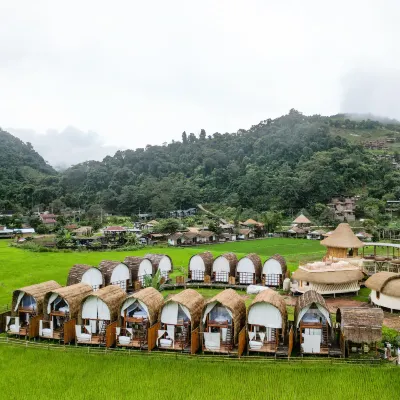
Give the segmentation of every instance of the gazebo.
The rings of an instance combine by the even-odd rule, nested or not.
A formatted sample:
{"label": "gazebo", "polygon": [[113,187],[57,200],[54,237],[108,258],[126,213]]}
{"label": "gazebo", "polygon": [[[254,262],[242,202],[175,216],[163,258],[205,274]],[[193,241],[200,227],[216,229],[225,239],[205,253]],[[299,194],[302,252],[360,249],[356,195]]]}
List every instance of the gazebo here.
{"label": "gazebo", "polygon": [[320,242],[323,246],[327,247],[327,252],[326,257],[345,258],[351,257],[358,256],[358,249],[363,247],[364,243],[360,241],[357,237],[353,232],[349,224],[345,223],[341,223],[332,233]]}

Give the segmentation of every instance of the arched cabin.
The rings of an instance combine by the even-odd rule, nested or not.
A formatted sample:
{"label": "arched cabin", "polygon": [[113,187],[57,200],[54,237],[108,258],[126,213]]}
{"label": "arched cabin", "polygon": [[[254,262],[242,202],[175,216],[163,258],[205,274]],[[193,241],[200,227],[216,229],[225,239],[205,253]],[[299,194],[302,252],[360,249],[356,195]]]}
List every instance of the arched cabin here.
{"label": "arched cabin", "polygon": [[94,291],[99,289],[104,286],[104,280],[102,272],[97,268],[93,266],[82,264],[75,264],[69,271],[67,282],[67,286],[74,285],[80,283],[85,283],[91,286]]}
{"label": "arched cabin", "polygon": [[281,287],[286,274],[287,266],[285,258],[278,254],[275,254],[265,261],[262,270],[262,283],[266,286]]}
{"label": "arched cabin", "polygon": [[131,275],[130,270],[127,265],[119,261],[102,260],[99,265],[99,269],[103,275],[104,281],[105,286],[114,285],[118,286],[126,292],[131,285]]}
{"label": "arched cabin", "polygon": [[386,272],[382,271],[377,273],[373,275],[365,281],[365,286],[371,289],[371,293],[370,297],[372,303],[378,306],[388,309],[392,312],[395,310],[400,311],[400,275],[392,272]]}
{"label": "arched cabin", "polygon": [[250,253],[238,261],[236,269],[236,280],[239,284],[246,285],[255,284],[261,281],[261,267],[262,263],[260,257],[254,253]]}
{"label": "arched cabin", "polygon": [[129,268],[131,272],[132,280],[133,283],[138,282],[140,285],[140,287],[145,287],[146,281],[148,277],[152,277],[156,272],[156,264],[153,264],[151,260],[147,258],[143,257],[133,256],[127,256],[124,260],[124,262]]}
{"label": "arched cabin", "polygon": [[229,283],[229,277],[235,277],[236,268],[238,261],[236,254],[232,253],[226,253],[219,256],[214,260],[212,268],[212,279],[214,282],[218,282]]}
{"label": "arched cabin", "polygon": [[203,352],[231,353],[237,351],[238,340],[239,334],[245,325],[246,319],[246,308],[244,299],[232,289],[226,289],[215,296],[206,303],[202,314]]}
{"label": "arched cabin", "polygon": [[159,270],[161,275],[164,279],[166,281],[170,280],[169,279],[169,274],[173,272],[173,264],[172,259],[168,255],[162,254],[149,254],[151,253],[144,255],[144,258],[149,259],[151,262],[153,266],[153,271],[155,271]]}
{"label": "arched cabin", "polygon": [[[117,340],[117,346],[138,348],[147,350],[151,350],[156,346],[157,333],[159,326],[158,322],[159,314],[164,302],[162,295],[155,288],[149,287],[137,292],[127,297],[123,302],[120,311],[121,325],[116,328]],[[154,330],[154,334],[150,336],[149,332],[150,328]]]}
{"label": "arched cabin", "polygon": [[198,282],[202,282],[205,280],[205,276],[211,276],[212,267],[214,260],[214,258],[211,252],[205,251],[207,252],[200,253],[191,257],[189,261],[188,272],[188,276],[189,280]]}

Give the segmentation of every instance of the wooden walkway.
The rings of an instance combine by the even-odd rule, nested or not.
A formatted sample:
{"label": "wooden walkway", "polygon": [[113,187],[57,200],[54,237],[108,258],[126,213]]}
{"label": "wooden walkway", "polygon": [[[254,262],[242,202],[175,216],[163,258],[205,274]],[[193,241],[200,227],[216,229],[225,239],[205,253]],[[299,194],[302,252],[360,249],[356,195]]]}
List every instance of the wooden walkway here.
{"label": "wooden walkway", "polygon": [[165,284],[164,284],[160,286],[160,290],[168,290],[192,288],[212,288],[225,289],[229,288],[241,290],[247,290],[248,285],[233,285],[226,283],[214,283],[194,282],[187,282],[183,283]]}

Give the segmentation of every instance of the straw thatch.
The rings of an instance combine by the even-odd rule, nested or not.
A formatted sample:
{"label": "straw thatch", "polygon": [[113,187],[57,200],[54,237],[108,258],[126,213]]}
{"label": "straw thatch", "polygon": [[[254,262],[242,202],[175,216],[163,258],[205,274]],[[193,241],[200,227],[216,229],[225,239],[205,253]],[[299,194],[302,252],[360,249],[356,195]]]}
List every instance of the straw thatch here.
{"label": "straw thatch", "polygon": [[144,257],[132,256],[126,256],[124,260],[124,264],[127,265],[130,271],[132,282],[133,282],[137,281],[138,277],[138,272],[140,264],[144,259]]}
{"label": "straw thatch", "polygon": [[321,272],[315,271],[312,272],[299,268],[292,275],[292,279],[299,281],[303,281],[320,284],[343,284],[349,282],[358,281],[362,280],[364,275],[361,271],[356,269],[352,270],[342,270]]}
{"label": "straw thatch", "polygon": [[50,291],[57,289],[62,287],[56,281],[52,280],[48,281],[42,283],[29,286],[18,289],[13,292],[12,301],[12,313],[17,314],[14,310],[16,306],[18,298],[20,292],[23,292],[31,296],[35,299],[36,303],[36,312],[38,315],[43,313],[43,305],[45,294]]}
{"label": "straw thatch", "polygon": [[160,262],[163,257],[166,257],[170,259],[171,265],[171,273],[173,270],[173,263],[171,257],[165,254],[155,254],[149,253],[144,256],[144,257],[150,260],[152,264],[152,268],[153,274],[154,275],[158,269],[159,265]]}
{"label": "straw thatch", "polygon": [[53,293],[56,293],[66,301],[69,307],[69,318],[72,319],[77,318],[79,311],[80,306],[83,299],[92,292],[92,288],[90,285],[83,283],[79,283],[74,285],[68,286],[53,290],[47,293],[44,298],[44,303],[43,310],[44,316],[48,318],[49,316],[47,308],[50,298]]}
{"label": "straw thatch", "polygon": [[211,275],[213,262],[214,262],[214,258],[211,252],[207,251],[192,256],[189,261],[188,270],[190,274],[190,261],[194,256],[198,256],[201,257],[204,263],[205,267],[204,275]]}
{"label": "straw thatch", "polygon": [[295,323],[297,323],[297,319],[303,308],[313,305],[311,304],[318,304],[324,308],[329,312],[329,309],[323,297],[317,292],[313,290],[309,290],[302,295],[298,297],[296,303],[294,313],[294,319]]}
{"label": "straw thatch", "polygon": [[271,289],[267,289],[260,292],[255,298],[252,302],[248,310],[248,314],[251,308],[251,307],[258,303],[267,303],[272,305],[277,308],[280,312],[282,319],[282,331],[285,332],[287,320],[287,314],[286,303],[283,297],[275,291]]}
{"label": "straw thatch", "polygon": [[282,270],[282,274],[283,278],[286,274],[287,270],[287,264],[285,258],[279,254],[276,254],[270,257],[270,258],[266,260],[266,262],[271,259],[273,259],[279,262],[281,266]]}
{"label": "straw thatch", "polygon": [[[198,327],[200,323],[202,312],[204,305],[204,300],[203,296],[196,291],[192,289],[186,289],[181,292],[175,295],[171,296],[164,304],[165,305],[171,301],[175,302],[184,306],[189,310],[191,318],[191,324],[193,330]],[[161,317],[161,311],[160,313],[160,319]]]}
{"label": "straw thatch", "polygon": [[212,298],[205,303],[202,314],[202,318],[208,304],[215,302],[219,303],[226,308],[231,312],[234,325],[234,343],[237,343],[239,333],[245,324],[246,318],[246,308],[244,299],[232,289],[227,289],[222,291]]}
{"label": "straw thatch", "polygon": [[111,282],[111,277],[114,270],[118,265],[123,264],[123,263],[119,261],[103,260],[99,265],[99,269],[102,273],[104,280],[105,287],[106,286],[108,286]]}
{"label": "straw thatch", "polygon": [[382,271],[375,274],[370,277],[365,283],[366,286],[371,289],[386,295],[396,297],[400,297],[400,274],[390,272],[386,272]]}
{"label": "straw thatch", "polygon": [[120,305],[126,297],[125,291],[116,285],[111,285],[100,289],[100,290],[93,292],[82,299],[79,310],[79,315],[78,313],[80,324],[82,321],[82,311],[83,305],[85,301],[88,297],[93,296],[100,298],[108,307],[110,312],[111,323],[117,320],[120,309]]}
{"label": "straw thatch", "polygon": [[384,317],[384,313],[380,308],[348,307],[342,307],[337,310],[336,321],[341,323],[341,330],[346,340],[359,344],[365,343],[370,344],[380,341],[382,338],[382,326]]}
{"label": "straw thatch", "polygon": [[235,253],[229,252],[231,253],[226,253],[221,255],[216,258],[215,257],[214,263],[218,258],[222,257],[228,260],[230,268],[230,276],[235,276],[236,268],[238,261],[237,257]]}
{"label": "straw thatch", "polygon": [[257,283],[261,278],[262,264],[261,258],[255,253],[250,253],[241,259],[245,258],[250,259],[254,266],[255,270],[256,279]]}
{"label": "straw thatch", "polygon": [[[97,269],[96,267],[84,264],[75,264],[69,271],[68,277],[67,280],[67,286],[73,285],[81,282],[82,281],[82,277],[86,271],[87,271],[92,268],[96,268]],[[103,278],[103,285],[104,283],[104,276]]]}
{"label": "straw thatch", "polygon": [[298,224],[311,224],[311,221],[305,216],[303,215],[305,214],[300,214],[293,222],[293,223]]}
{"label": "straw thatch", "polygon": [[163,296],[155,289],[151,287],[148,287],[128,296],[121,304],[121,308],[127,299],[133,298],[139,300],[145,304],[148,310],[149,323],[152,325],[158,320],[160,311],[164,303]]}
{"label": "straw thatch", "polygon": [[344,249],[353,248],[362,248],[364,245],[364,243],[360,241],[357,237],[353,232],[349,224],[345,223],[341,223],[332,233],[332,234],[328,236],[320,242],[322,246],[337,248],[346,248]]}

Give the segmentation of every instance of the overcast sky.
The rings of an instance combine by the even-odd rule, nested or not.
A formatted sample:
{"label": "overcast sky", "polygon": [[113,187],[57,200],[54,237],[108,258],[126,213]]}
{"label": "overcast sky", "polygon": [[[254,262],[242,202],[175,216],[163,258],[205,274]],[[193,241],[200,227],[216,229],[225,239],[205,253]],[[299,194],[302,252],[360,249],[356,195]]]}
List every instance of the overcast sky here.
{"label": "overcast sky", "polygon": [[213,1],[113,1],[71,0],[67,2],[32,0],[4,1],[0,3],[0,126],[27,141],[30,137],[34,146],[42,152],[44,141],[52,150],[42,155],[52,163],[75,162],[102,157],[118,148],[136,148],[180,139],[182,131],[198,133],[202,127],[209,134],[216,132],[235,132],[270,117],[278,117],[294,107],[306,114],[333,114],[339,112],[368,112],[400,119],[398,95],[400,91],[400,53],[398,47],[400,35],[400,1],[338,0],[334,2],[277,0]]}

